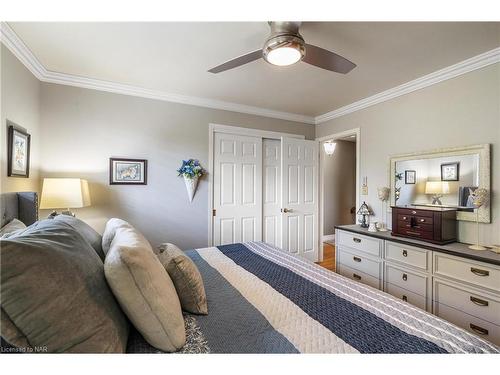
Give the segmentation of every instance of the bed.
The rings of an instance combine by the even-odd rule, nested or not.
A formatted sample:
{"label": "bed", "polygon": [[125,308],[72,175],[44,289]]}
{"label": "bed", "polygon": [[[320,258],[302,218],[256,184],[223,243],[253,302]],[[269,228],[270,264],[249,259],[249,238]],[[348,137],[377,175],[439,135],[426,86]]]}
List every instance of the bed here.
{"label": "bed", "polygon": [[[186,315],[188,343],[183,351],[195,353],[412,353],[500,353],[500,348],[450,323],[376,289],[353,281],[263,242],[248,242],[186,251],[188,255],[195,263],[203,276],[208,302],[209,314],[205,316]],[[129,340],[129,352],[158,352],[142,340],[137,332],[133,332]]]}
{"label": "bed", "polygon": [[[180,353],[500,353],[500,348],[452,324],[378,290],[353,281],[263,242],[248,242],[185,251],[200,270],[206,291],[209,315],[184,315],[187,341]],[[16,217],[28,226],[37,220],[37,193],[9,193],[0,195],[2,225]],[[132,326],[126,350],[130,353],[161,353],[149,345]],[[2,346],[8,345],[2,339]]]}

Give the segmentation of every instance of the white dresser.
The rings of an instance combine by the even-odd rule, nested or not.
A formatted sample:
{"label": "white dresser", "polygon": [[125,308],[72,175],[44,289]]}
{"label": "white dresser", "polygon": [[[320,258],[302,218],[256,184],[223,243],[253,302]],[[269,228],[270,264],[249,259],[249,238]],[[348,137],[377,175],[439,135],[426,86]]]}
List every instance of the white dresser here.
{"label": "white dresser", "polygon": [[369,233],[366,229],[354,225],[336,227],[336,262],[337,272],[349,278],[379,289],[451,322],[500,346],[500,256],[491,252],[475,252],[468,249],[466,245],[458,243],[443,246],[435,245],[416,240],[391,237],[390,232]]}

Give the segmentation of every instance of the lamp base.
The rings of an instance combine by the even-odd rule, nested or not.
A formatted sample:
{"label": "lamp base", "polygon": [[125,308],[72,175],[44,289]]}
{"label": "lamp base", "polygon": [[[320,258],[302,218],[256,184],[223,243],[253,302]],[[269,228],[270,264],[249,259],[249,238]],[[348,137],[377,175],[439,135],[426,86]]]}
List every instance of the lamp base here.
{"label": "lamp base", "polygon": [[483,246],[479,245],[472,245],[468,246],[469,249],[479,251],[487,250],[487,248]]}

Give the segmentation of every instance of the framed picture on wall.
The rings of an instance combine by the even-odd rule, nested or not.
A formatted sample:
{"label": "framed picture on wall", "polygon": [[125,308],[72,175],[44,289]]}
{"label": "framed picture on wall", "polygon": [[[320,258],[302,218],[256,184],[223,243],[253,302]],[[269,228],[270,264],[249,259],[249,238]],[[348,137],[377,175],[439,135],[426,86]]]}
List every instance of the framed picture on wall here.
{"label": "framed picture on wall", "polygon": [[406,170],[405,173],[405,184],[416,184],[416,171],[414,170]]}
{"label": "framed picture on wall", "polygon": [[141,159],[132,159],[110,158],[110,185],[147,185],[147,160]]}
{"label": "framed picture on wall", "polygon": [[30,152],[30,134],[29,134],[11,122],[7,120],[8,130],[8,142],[7,146],[8,158],[8,166],[7,171],[9,177],[20,177],[29,178]]}
{"label": "framed picture on wall", "polygon": [[449,163],[441,164],[441,180],[444,181],[459,181],[459,162],[455,162],[453,163]]}

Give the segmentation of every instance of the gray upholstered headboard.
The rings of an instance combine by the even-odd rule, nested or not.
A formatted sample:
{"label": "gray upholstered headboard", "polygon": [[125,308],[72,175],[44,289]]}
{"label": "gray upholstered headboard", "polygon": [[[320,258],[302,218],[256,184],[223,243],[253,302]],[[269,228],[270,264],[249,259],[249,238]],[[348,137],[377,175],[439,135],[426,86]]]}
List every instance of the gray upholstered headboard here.
{"label": "gray upholstered headboard", "polygon": [[38,194],[35,192],[13,192],[11,193],[6,193],[0,194],[0,209],[1,227],[15,218],[21,221],[28,226],[38,220]]}

